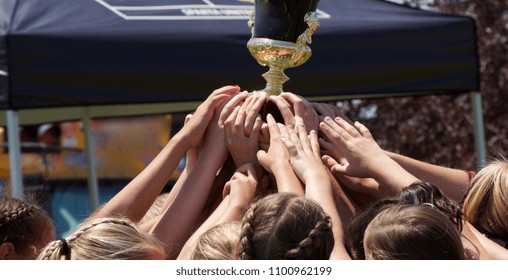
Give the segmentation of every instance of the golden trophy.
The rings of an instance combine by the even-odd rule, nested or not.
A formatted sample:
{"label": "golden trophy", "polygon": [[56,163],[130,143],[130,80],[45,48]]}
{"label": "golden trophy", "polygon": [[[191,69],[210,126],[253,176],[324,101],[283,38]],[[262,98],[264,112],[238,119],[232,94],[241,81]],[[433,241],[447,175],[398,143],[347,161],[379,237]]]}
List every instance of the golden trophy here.
{"label": "golden trophy", "polygon": [[267,82],[266,87],[263,91],[270,95],[277,95],[284,91],[282,85],[290,79],[284,73],[285,69],[298,66],[306,62],[310,57],[312,53],[310,47],[307,45],[311,43],[311,36],[319,26],[318,17],[316,12],[318,0],[255,0],[255,9],[248,23],[251,30],[252,36],[248,42],[247,47],[254,58],[263,66],[268,66],[270,70],[262,75]]}

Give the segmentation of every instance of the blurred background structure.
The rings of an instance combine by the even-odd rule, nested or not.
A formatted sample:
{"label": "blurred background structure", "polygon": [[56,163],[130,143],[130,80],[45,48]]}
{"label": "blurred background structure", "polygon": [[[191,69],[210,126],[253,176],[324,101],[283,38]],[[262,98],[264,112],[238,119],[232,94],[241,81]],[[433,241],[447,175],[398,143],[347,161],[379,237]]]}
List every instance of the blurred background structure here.
{"label": "blurred background structure", "polygon": [[[428,162],[456,168],[475,170],[475,158],[472,111],[469,95],[465,94],[380,99],[356,100],[340,102],[340,106],[346,110],[351,118],[361,120],[367,125],[382,147]],[[480,91],[482,95],[487,151],[487,159],[502,156],[508,157],[508,11],[508,2],[503,0],[412,0],[403,2],[410,6],[456,14],[471,16],[476,20],[478,48],[480,63]]]}

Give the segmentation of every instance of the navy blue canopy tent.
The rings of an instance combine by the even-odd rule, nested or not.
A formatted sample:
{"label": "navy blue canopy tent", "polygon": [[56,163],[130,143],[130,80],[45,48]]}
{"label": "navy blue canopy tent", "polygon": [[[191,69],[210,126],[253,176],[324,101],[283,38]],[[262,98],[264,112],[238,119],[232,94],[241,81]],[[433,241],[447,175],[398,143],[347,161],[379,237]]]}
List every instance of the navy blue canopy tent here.
{"label": "navy blue canopy tent", "polygon": [[[47,121],[54,116],[59,120],[76,117],[71,108],[84,108],[85,120],[89,117],[142,112],[187,110],[199,101],[204,100],[213,89],[229,84],[237,84],[247,90],[262,89],[265,83],[261,75],[268,69],[259,65],[249,54],[246,44],[252,34],[246,24],[254,6],[249,1],[233,0],[82,0],[67,1],[54,0],[0,0],[0,109],[7,110],[7,121],[17,127],[17,123]],[[284,71],[290,78],[283,88],[315,100],[396,96],[405,96],[415,94],[446,94],[473,92],[476,102],[480,102],[478,60],[474,20],[468,17],[438,13],[411,8],[379,0],[320,0],[318,7],[320,26],[312,37],[312,57],[302,66]],[[19,139],[9,139],[12,167],[17,165],[12,154]],[[9,128],[9,137],[16,137],[16,128]],[[70,110],[51,115],[55,109]],[[475,114],[481,121],[481,110]],[[20,176],[11,171],[11,177]]]}

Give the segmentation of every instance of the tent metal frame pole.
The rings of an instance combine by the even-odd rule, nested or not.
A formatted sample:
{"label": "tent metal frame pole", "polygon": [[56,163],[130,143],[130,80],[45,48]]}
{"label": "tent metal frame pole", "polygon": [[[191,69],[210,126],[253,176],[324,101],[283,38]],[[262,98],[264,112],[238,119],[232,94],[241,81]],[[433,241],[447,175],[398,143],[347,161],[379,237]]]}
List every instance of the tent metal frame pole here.
{"label": "tent metal frame pole", "polygon": [[91,129],[91,123],[90,110],[88,107],[83,110],[82,122],[84,130],[86,149],[87,166],[88,176],[87,175],[89,197],[90,203],[90,207],[92,212],[96,210],[99,206],[99,200],[98,181],[96,171],[96,160],[94,150],[94,146],[92,134]]}
{"label": "tent metal frame pole", "polygon": [[470,91],[470,96],[472,104],[472,111],[474,122],[474,130],[476,157],[476,162],[478,170],[482,168],[486,165],[486,145],[484,123],[483,116],[482,99],[481,95],[479,91]]}
{"label": "tent metal frame pole", "polygon": [[6,110],[7,123],[8,143],[10,171],[11,196],[15,198],[22,199],[24,198],[24,191],[22,174],[21,153],[20,138],[19,121],[18,112],[13,110]]}

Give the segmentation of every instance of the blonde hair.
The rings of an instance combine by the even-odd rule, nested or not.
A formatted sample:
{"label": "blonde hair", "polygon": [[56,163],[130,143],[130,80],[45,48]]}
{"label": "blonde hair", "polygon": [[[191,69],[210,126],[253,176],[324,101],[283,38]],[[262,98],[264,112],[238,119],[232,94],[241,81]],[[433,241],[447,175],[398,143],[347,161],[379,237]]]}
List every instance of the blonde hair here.
{"label": "blonde hair", "polygon": [[232,222],[228,222],[217,225],[211,228],[201,235],[194,251],[191,257],[192,260],[236,260],[236,255],[237,245],[241,231],[241,225],[239,221]]}
{"label": "blonde hair", "polygon": [[98,218],[87,222],[81,225],[72,235],[65,239],[54,241],[47,245],[40,254],[38,259],[43,260],[64,260],[68,259],[77,260],[134,260],[153,259],[156,255],[165,256],[164,247],[156,238],[141,230],[132,222],[125,218]]}
{"label": "blonde hair", "polygon": [[449,218],[437,209],[429,204],[421,205],[398,205],[392,206],[384,210],[380,213],[370,222],[365,231],[364,243],[366,259],[389,260],[462,260],[466,257],[460,234],[455,225],[451,222]]}
{"label": "blonde hair", "polygon": [[238,256],[242,259],[253,259],[276,260],[290,259],[311,260],[328,259],[334,246],[331,219],[317,203],[312,200],[289,193],[276,193],[264,197],[250,206],[243,217]]}
{"label": "blonde hair", "polygon": [[0,198],[0,243],[8,242],[12,243],[17,253],[21,255],[29,256],[33,259],[36,255],[38,250],[45,246],[46,244],[41,245],[45,236],[51,235],[54,239],[55,233],[55,228],[52,220],[45,210],[34,203],[26,202],[15,198],[2,196]]}
{"label": "blonde hair", "polygon": [[484,233],[490,233],[504,239],[508,239],[508,162],[505,159],[501,160],[495,160],[478,172],[476,176],[472,179],[470,188],[464,200],[462,209],[468,222],[475,226],[480,231]]}

